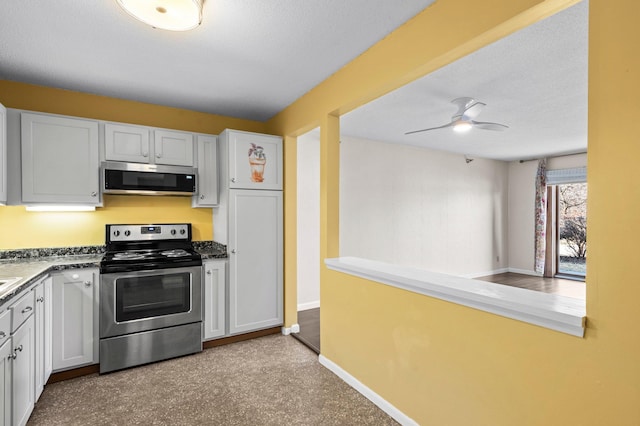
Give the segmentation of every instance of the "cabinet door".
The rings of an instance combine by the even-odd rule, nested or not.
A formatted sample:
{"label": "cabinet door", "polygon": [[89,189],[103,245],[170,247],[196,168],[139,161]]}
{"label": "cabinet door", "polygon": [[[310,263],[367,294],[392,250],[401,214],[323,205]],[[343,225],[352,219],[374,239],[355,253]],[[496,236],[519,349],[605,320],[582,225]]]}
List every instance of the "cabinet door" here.
{"label": "cabinet door", "polygon": [[281,190],[283,181],[282,164],[282,138],[274,136],[238,131],[228,131],[229,188]]}
{"label": "cabinet door", "polygon": [[145,127],[110,123],[105,123],[105,160],[133,162],[145,163],[149,162],[150,149],[149,140],[149,129]]}
{"label": "cabinet door", "polygon": [[45,337],[46,327],[45,323],[46,317],[44,302],[44,279],[32,290],[35,294],[35,364],[35,400],[37,400],[41,394],[44,388],[44,378],[45,356],[44,352],[45,346]]}
{"label": "cabinet door", "polygon": [[197,150],[197,158],[198,180],[197,184],[198,192],[192,199],[192,207],[213,207],[218,205],[218,184],[217,161],[217,137],[213,136],[198,135],[196,140]]}
{"label": "cabinet door", "polygon": [[33,290],[35,294],[35,379],[35,400],[37,401],[41,394],[50,376],[52,367],[51,362],[51,309],[52,305],[51,296],[51,278],[47,277],[37,284]]}
{"label": "cabinet door", "polygon": [[12,357],[13,351],[11,338],[0,346],[0,421],[4,425],[11,425],[12,394],[12,368],[13,362]]}
{"label": "cabinet door", "polygon": [[35,371],[35,358],[34,354],[35,340],[34,316],[32,314],[17,330],[12,336],[13,352],[13,361],[12,372],[13,376],[12,383],[12,411],[13,425],[25,425],[34,407],[35,401],[34,397]]}
{"label": "cabinet door", "polygon": [[23,204],[34,203],[74,203],[96,205],[100,204],[99,186],[98,123],[95,121],[26,113],[21,113],[22,167],[22,200]]}
{"label": "cabinet door", "polygon": [[44,344],[44,371],[43,384],[46,385],[52,373],[52,362],[53,314],[52,279],[51,277],[47,277],[44,281],[44,311],[45,315]]}
{"label": "cabinet door", "polygon": [[164,130],[155,130],[154,133],[154,160],[156,164],[172,165],[193,166],[193,138],[192,134],[180,132]]}
{"label": "cabinet door", "polygon": [[7,136],[7,121],[6,108],[0,103],[0,205],[4,205],[7,201],[7,142],[6,144]]}
{"label": "cabinet door", "polygon": [[94,279],[95,269],[71,270],[53,274],[53,347],[52,362],[54,371],[94,363]]}
{"label": "cabinet door", "polygon": [[224,336],[225,332],[225,269],[226,261],[205,261],[204,264],[205,277],[204,282],[204,304],[203,308],[204,314],[204,319],[203,340],[207,340]]}
{"label": "cabinet door", "polygon": [[282,266],[283,244],[282,209],[282,192],[276,191],[231,190],[229,204],[229,322],[230,334],[245,332],[273,326],[281,325],[283,320],[283,271]]}

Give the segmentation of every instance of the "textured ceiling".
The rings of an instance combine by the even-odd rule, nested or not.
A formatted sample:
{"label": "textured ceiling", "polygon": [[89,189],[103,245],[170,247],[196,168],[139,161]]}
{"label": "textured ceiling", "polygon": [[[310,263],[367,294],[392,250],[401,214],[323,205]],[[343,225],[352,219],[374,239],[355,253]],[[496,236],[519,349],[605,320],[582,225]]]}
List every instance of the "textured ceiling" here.
{"label": "textured ceiling", "polygon": [[0,0],[0,78],[145,102],[262,121],[270,118],[433,2],[433,0],[333,0],[311,1],[279,0],[204,0],[203,24],[195,30],[179,33],[154,29],[130,17],[112,0]]}
{"label": "textured ceiling", "polygon": [[[395,91],[343,116],[341,120],[341,131],[343,135],[449,151],[476,157],[506,160],[525,159],[586,151],[587,143],[588,1],[585,1],[496,42]],[[488,105],[475,120],[504,123],[510,128],[503,132],[475,129],[463,134],[454,133],[451,128],[409,135],[404,132],[443,125],[449,122],[458,108],[449,102],[457,97],[472,97]]]}

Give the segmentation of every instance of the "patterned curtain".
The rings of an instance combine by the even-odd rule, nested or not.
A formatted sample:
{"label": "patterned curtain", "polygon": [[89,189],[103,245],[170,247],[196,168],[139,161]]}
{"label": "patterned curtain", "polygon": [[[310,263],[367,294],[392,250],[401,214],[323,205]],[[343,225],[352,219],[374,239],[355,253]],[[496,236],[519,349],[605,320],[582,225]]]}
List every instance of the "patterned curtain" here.
{"label": "patterned curtain", "polygon": [[545,236],[546,224],[546,158],[539,160],[535,183],[536,187],[535,198],[535,271],[539,273],[544,273],[545,261],[546,235]]}

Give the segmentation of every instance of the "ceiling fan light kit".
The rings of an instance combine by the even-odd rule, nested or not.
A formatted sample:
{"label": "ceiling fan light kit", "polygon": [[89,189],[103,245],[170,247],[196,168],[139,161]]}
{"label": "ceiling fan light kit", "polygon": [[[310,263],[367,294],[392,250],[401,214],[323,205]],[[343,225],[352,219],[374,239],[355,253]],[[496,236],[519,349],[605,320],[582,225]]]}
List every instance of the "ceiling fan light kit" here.
{"label": "ceiling fan light kit", "polygon": [[486,105],[472,98],[466,97],[462,97],[453,100],[452,103],[458,105],[458,111],[452,117],[450,122],[441,126],[406,132],[405,135],[445,128],[452,127],[455,132],[462,133],[467,132],[473,128],[477,128],[485,130],[502,131],[508,128],[508,126],[500,123],[484,122],[473,121]]}
{"label": "ceiling fan light kit", "polygon": [[155,28],[163,29],[173,31],[186,31],[195,28],[200,25],[202,18],[202,14],[203,0],[116,0],[119,5],[130,15],[138,20]]}

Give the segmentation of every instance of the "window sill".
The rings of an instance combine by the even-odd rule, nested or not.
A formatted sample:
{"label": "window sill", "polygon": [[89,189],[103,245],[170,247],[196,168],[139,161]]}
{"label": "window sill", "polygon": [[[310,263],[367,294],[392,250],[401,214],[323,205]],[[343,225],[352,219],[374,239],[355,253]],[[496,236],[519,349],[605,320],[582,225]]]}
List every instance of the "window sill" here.
{"label": "window sill", "polygon": [[586,305],[584,300],[470,279],[354,257],[342,257],[324,260],[327,267],[333,270],[431,297],[466,306],[583,338],[586,320]]}

